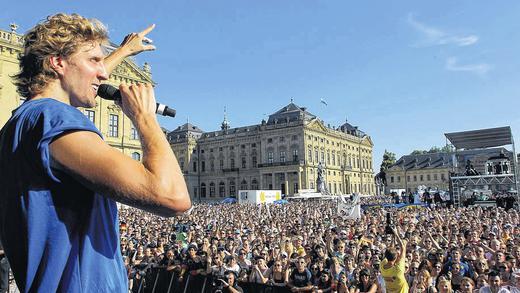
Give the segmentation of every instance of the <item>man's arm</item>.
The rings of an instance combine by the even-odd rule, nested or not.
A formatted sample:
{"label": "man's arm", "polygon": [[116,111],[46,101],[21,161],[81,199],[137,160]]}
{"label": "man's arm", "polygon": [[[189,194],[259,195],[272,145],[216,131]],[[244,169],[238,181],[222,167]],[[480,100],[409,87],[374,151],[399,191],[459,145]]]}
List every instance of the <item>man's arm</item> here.
{"label": "man's arm", "polygon": [[111,147],[96,134],[88,131],[80,131],[68,132],[54,140],[50,145],[50,152],[55,165],[71,175],[90,189],[115,200],[133,206],[164,216],[171,216],[188,210],[191,206],[191,202],[183,176],[177,161],[169,144],[157,121],[155,114],[155,100],[152,85],[130,85],[132,86],[121,85],[123,111],[132,120],[140,135],[143,152],[143,163],[134,160],[115,149]]}

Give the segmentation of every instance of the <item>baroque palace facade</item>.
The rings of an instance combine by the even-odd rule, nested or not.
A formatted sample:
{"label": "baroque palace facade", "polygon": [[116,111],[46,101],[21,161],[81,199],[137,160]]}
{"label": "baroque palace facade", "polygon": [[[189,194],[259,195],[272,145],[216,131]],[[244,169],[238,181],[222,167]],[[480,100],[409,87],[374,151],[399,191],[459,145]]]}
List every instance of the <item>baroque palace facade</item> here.
{"label": "baroque palace facade", "polygon": [[[120,107],[115,105],[113,101],[104,100],[97,97],[97,104],[95,108],[87,109],[80,109],[95,125],[100,131],[108,144],[137,160],[141,160],[142,152],[140,141],[136,130],[133,126],[131,121],[124,115]],[[11,116],[11,112],[21,104],[25,99],[19,96],[10,77],[19,72],[19,63],[17,58],[22,49],[23,45],[22,35],[16,33],[17,27],[15,24],[11,24],[11,31],[0,30],[0,129],[4,125]],[[119,65],[115,69],[112,73],[107,83],[117,86],[123,82],[128,84],[137,83],[152,83],[150,68],[146,63],[141,69],[131,58],[127,58]],[[109,51],[115,48],[105,48]]]}
{"label": "baroque palace facade", "polygon": [[327,188],[330,194],[343,194],[354,193],[373,194],[375,190],[372,161],[373,145],[371,138],[361,131],[347,123],[337,128],[324,125],[322,121],[302,107],[291,103],[269,116],[268,121],[262,120],[261,124],[235,128],[231,128],[225,117],[219,131],[205,132],[196,126],[187,123],[168,133],[168,138],[179,162],[192,197],[201,200],[208,200],[230,196],[236,196],[239,190],[253,190],[258,189],[281,190],[283,194],[293,195],[303,190],[316,190],[316,184],[318,165],[322,164]]}

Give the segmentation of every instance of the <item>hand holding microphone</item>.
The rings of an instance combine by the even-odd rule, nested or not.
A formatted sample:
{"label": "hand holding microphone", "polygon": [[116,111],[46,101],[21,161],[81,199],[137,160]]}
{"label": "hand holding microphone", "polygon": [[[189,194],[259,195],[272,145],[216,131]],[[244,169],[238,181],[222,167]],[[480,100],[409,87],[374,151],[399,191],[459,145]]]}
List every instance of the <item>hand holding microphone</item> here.
{"label": "hand holding microphone", "polygon": [[[121,104],[122,99],[120,90],[110,85],[106,84],[100,84],[98,91],[98,96],[104,99],[116,101],[117,103]],[[167,106],[163,104],[157,103],[156,102],[155,113],[165,116],[175,117],[176,113],[174,109]],[[144,86],[149,87],[152,95],[153,95],[153,90],[151,85],[139,85],[136,87]],[[126,89],[132,92],[132,85]]]}

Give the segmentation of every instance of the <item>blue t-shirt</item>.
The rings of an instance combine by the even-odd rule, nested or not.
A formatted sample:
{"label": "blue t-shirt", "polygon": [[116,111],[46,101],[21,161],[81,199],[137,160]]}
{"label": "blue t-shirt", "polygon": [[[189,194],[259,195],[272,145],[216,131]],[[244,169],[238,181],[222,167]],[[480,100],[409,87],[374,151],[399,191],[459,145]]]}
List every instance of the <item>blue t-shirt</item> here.
{"label": "blue t-shirt", "polygon": [[76,108],[53,99],[28,100],[14,111],[12,116],[0,132],[0,235],[18,286],[22,292],[127,292],[127,277],[120,250],[117,206],[114,201],[95,193],[67,174],[51,167],[49,144],[62,134],[73,131],[92,131],[102,136],[89,119]]}

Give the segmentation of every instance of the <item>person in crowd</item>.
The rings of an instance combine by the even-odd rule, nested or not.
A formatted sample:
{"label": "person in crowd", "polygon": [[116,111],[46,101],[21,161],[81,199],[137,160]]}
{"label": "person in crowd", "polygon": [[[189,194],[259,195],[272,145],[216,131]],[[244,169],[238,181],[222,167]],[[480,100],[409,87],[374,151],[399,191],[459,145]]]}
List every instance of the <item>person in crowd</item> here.
{"label": "person in crowd", "polygon": [[269,278],[268,277],[268,272],[269,268],[267,266],[264,258],[260,256],[256,258],[255,262],[252,267],[249,277],[249,282],[263,284],[267,282]]}
{"label": "person in crowd", "polygon": [[320,279],[315,285],[312,292],[315,293],[324,293],[331,292],[333,284],[329,274],[327,270],[326,270],[321,274]]}
{"label": "person in crowd", "polygon": [[349,283],[346,275],[345,272],[341,272],[335,286],[336,290],[337,293],[348,293],[350,292]]}
{"label": "person in crowd", "polygon": [[385,252],[385,258],[381,264],[381,273],[385,281],[386,287],[387,292],[391,292],[402,293],[408,292],[409,287],[406,281],[405,274],[405,264],[406,246],[407,242],[401,238],[400,234],[395,227],[391,229],[393,234],[392,234],[397,242],[399,250],[393,247],[387,248]]}
{"label": "person in crowd", "polygon": [[268,284],[273,286],[282,287],[286,286],[287,282],[287,276],[288,270],[285,270],[281,261],[277,260],[269,270],[268,273],[268,279],[267,284]]}
{"label": "person in crowd", "polygon": [[313,286],[311,280],[311,273],[306,267],[306,263],[304,257],[299,257],[296,263],[296,267],[289,276],[287,285],[291,290],[293,292],[304,292],[312,290]]}
{"label": "person in crowd", "polygon": [[378,289],[377,280],[372,277],[369,269],[363,268],[359,273],[359,282],[353,286],[351,292],[356,293],[362,293],[366,292],[373,293],[377,292]]}
{"label": "person in crowd", "polygon": [[475,283],[472,278],[467,277],[465,277],[461,280],[459,292],[464,293],[474,293],[475,289]]}
{"label": "person in crowd", "polygon": [[221,292],[238,293],[244,293],[243,289],[240,287],[236,281],[237,277],[237,275],[235,271],[226,271],[224,275],[226,279],[219,279],[220,283],[221,281],[223,285],[223,291]]}
{"label": "person in crowd", "polygon": [[437,285],[437,289],[439,293],[450,293],[454,292],[451,286],[451,284],[450,280],[444,278],[440,280]]}

